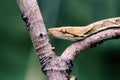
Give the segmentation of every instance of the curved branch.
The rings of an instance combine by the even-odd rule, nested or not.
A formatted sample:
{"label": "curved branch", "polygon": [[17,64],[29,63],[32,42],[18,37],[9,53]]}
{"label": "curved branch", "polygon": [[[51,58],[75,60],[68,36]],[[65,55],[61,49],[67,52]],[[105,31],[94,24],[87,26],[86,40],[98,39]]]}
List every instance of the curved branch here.
{"label": "curved branch", "polygon": [[85,51],[85,50],[94,46],[96,46],[96,44],[100,43],[106,40],[111,39],[119,38],[120,36],[120,28],[113,28],[109,29],[99,32],[88,37],[83,40],[82,40],[78,42],[74,43],[65,50],[61,56],[63,59],[72,60],[73,61],[78,54],[79,53],[83,52],[81,51]]}

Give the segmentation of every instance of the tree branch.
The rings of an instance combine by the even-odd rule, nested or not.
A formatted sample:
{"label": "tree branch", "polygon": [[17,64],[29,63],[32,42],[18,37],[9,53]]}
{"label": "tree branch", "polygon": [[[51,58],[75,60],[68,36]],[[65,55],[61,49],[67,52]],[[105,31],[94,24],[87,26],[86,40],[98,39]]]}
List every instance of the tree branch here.
{"label": "tree branch", "polygon": [[66,49],[61,56],[63,59],[72,60],[73,61],[78,54],[78,53],[82,53],[81,52],[86,50],[87,49],[92,47],[96,47],[96,45],[104,41],[112,39],[119,38],[120,36],[120,28],[119,27],[117,28],[113,28],[98,32],[98,33],[91,35],[83,40],[80,41],[73,44]]}
{"label": "tree branch", "polygon": [[[17,2],[19,6],[21,13],[22,17],[26,24],[26,27],[30,35],[32,42],[37,53],[37,55],[41,64],[43,72],[44,72],[48,79],[49,80],[70,80],[69,76],[71,71],[72,66],[72,62],[77,55],[83,51],[91,47],[96,44],[106,40],[120,37],[120,28],[113,28],[102,31],[94,34],[86,38],[85,39],[75,43],[68,47],[59,58],[59,56],[56,56],[55,52],[54,52],[52,47],[50,43],[49,44],[49,39],[47,33],[43,19],[36,0],[17,0]],[[75,80],[74,76],[71,80]]]}
{"label": "tree branch", "polygon": [[69,75],[71,71],[72,64],[71,61],[68,60],[66,61],[61,58],[57,56],[56,56],[50,43],[49,42],[48,36],[47,33],[43,19],[36,0],[17,0],[17,2],[19,6],[23,20],[25,21],[27,29],[30,35],[32,42],[37,53],[37,55],[41,64],[43,72],[47,75],[48,80],[67,80],[69,79]]}

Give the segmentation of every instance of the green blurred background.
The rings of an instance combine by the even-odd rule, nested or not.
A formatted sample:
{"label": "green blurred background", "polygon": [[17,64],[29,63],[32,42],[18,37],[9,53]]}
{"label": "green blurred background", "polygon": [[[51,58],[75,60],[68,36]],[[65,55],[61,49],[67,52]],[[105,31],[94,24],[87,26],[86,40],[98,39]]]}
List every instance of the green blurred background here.
{"label": "green blurred background", "polygon": [[[15,0],[1,0],[0,5],[0,80],[47,80],[44,74],[41,72],[40,65],[32,45],[29,35],[26,30],[25,25],[21,18],[19,9],[17,4]],[[120,0],[38,0],[39,5],[41,9],[42,14],[46,24],[47,28],[58,26],[68,26],[66,25],[75,26],[80,26],[87,25],[93,22],[104,19],[114,17],[120,16]],[[71,74],[76,76],[79,80],[120,80],[120,39],[115,39],[117,40],[110,40],[105,42],[99,46],[95,48],[92,48],[85,51],[81,54],[75,59],[74,64],[73,70]],[[64,49],[72,43],[71,41],[68,41],[56,39],[50,36],[50,41],[52,44],[56,49],[55,51],[59,56],[64,50]]]}

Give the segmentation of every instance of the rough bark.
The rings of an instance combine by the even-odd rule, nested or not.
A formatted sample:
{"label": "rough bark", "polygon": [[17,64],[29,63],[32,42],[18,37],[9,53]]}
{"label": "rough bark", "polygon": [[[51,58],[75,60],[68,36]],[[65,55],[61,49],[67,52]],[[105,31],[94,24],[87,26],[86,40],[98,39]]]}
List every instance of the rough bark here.
{"label": "rough bark", "polygon": [[[61,56],[56,56],[54,50],[49,42],[49,40],[45,26],[42,16],[40,11],[36,0],[17,0],[17,2],[19,6],[23,20],[25,21],[26,27],[29,33],[33,44],[36,51],[37,55],[42,67],[41,68],[45,74],[47,76],[48,80],[69,80],[69,76],[71,71],[72,66],[72,62],[77,55],[83,51],[87,49],[96,45],[96,44],[106,40],[120,37],[120,28],[114,28],[105,30],[97,33],[86,38],[85,39],[78,42],[74,43],[65,50]],[[75,80],[75,77],[74,79],[72,78],[71,80]]]}
{"label": "rough bark", "polygon": [[72,65],[71,61],[68,60],[66,61],[60,57],[56,56],[50,43],[49,44],[49,39],[47,33],[43,19],[36,0],[17,0],[17,2],[19,6],[23,20],[25,21],[27,29],[30,35],[32,42],[37,53],[37,55],[42,67],[41,67],[44,73],[47,75],[48,79],[49,80],[68,80]]}

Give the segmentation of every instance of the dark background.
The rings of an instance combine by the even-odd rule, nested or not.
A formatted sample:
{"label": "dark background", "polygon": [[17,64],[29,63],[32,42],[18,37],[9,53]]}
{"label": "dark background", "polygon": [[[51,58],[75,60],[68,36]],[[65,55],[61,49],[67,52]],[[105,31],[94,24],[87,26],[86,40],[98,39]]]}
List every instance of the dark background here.
{"label": "dark background", "polygon": [[[25,25],[21,18],[19,8],[15,0],[1,0],[0,3],[0,80],[46,80],[46,79],[45,75],[41,72],[40,65],[32,45],[29,35],[26,30]],[[120,16],[120,0],[38,0],[39,6],[40,6],[43,17],[44,18],[47,29],[51,27],[64,26],[80,26],[87,25],[93,22],[104,19],[114,17]],[[72,75],[75,75],[78,79],[79,80],[120,80],[120,39],[115,39],[117,40],[111,40],[107,41],[100,45],[95,48],[91,48],[87,50],[82,53],[75,59],[73,68]],[[56,52],[59,56],[64,50],[64,49],[72,43],[71,41],[67,41],[58,39],[56,39],[50,36],[50,41],[52,44],[56,49]]]}

